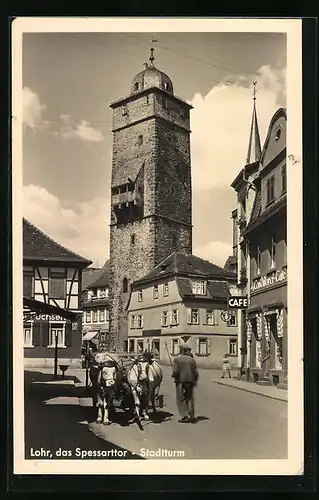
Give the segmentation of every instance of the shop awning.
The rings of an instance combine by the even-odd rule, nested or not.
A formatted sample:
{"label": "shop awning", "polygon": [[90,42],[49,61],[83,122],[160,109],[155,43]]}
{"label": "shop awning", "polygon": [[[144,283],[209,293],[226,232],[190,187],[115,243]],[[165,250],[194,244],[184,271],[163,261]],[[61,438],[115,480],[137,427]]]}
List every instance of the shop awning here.
{"label": "shop awning", "polygon": [[88,341],[93,339],[99,332],[97,331],[91,331],[87,332],[83,337],[82,340],[84,341]]}
{"label": "shop awning", "polygon": [[23,297],[23,307],[30,309],[30,312],[34,314],[43,314],[52,315],[54,314],[66,319],[70,320],[74,322],[78,320],[82,313],[82,311],[72,311],[68,310],[49,304],[33,299],[27,297]]}

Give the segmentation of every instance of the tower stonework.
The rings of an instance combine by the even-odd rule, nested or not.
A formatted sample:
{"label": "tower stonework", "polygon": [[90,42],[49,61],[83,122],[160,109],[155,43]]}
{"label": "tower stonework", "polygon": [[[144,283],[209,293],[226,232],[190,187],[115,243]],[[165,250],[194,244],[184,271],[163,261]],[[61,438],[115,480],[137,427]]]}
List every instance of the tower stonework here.
{"label": "tower stonework", "polygon": [[190,105],[174,95],[172,83],[168,76],[156,69],[151,56],[151,64],[133,78],[130,95],[111,104],[113,111],[113,147],[111,193],[110,256],[110,341],[112,349],[122,349],[127,335],[127,317],[126,310],[131,283],[147,274],[170,254],[174,251],[192,252],[192,208],[190,145]]}

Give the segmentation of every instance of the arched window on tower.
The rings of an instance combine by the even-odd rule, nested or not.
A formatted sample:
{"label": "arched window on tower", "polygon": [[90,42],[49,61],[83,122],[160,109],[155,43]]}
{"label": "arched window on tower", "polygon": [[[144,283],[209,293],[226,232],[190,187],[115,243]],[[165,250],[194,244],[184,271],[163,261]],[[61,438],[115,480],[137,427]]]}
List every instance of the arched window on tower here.
{"label": "arched window on tower", "polygon": [[137,91],[139,88],[139,83],[137,82],[135,82],[134,87],[134,91]]}
{"label": "arched window on tower", "polygon": [[128,291],[128,281],[126,277],[123,280],[122,287],[123,293],[127,293]]}

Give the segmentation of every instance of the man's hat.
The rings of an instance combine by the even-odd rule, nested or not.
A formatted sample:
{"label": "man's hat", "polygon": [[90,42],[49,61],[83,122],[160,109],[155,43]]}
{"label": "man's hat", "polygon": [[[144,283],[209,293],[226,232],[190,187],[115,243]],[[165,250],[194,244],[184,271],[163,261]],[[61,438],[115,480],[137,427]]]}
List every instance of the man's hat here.
{"label": "man's hat", "polygon": [[180,344],[180,351],[182,352],[186,352],[191,350],[190,346],[183,342],[184,343]]}

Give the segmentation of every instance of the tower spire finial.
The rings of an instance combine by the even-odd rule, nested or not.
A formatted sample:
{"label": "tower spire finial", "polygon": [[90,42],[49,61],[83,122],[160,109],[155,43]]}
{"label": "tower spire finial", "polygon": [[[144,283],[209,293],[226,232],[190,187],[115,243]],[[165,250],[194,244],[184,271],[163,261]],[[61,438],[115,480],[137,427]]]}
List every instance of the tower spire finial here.
{"label": "tower spire finial", "polygon": [[255,102],[256,98],[257,88],[256,90],[257,81],[253,81],[253,99]]}
{"label": "tower spire finial", "polygon": [[154,55],[154,49],[152,46],[150,49],[150,56],[149,58],[151,66],[155,65],[153,63],[153,62],[155,58]]}
{"label": "tower spire finial", "polygon": [[253,110],[251,126],[249,141],[248,152],[246,160],[247,165],[254,163],[260,160],[261,156],[261,145],[259,131],[257,116],[256,107],[256,98],[257,88],[256,90],[257,81],[253,81]]}
{"label": "tower spire finial", "polygon": [[150,63],[151,64],[149,65],[154,66],[154,63],[153,62],[155,58],[154,55],[154,50],[155,50],[153,46],[153,44],[158,42],[158,40],[152,38],[151,40],[150,55],[150,59],[149,57]]}

